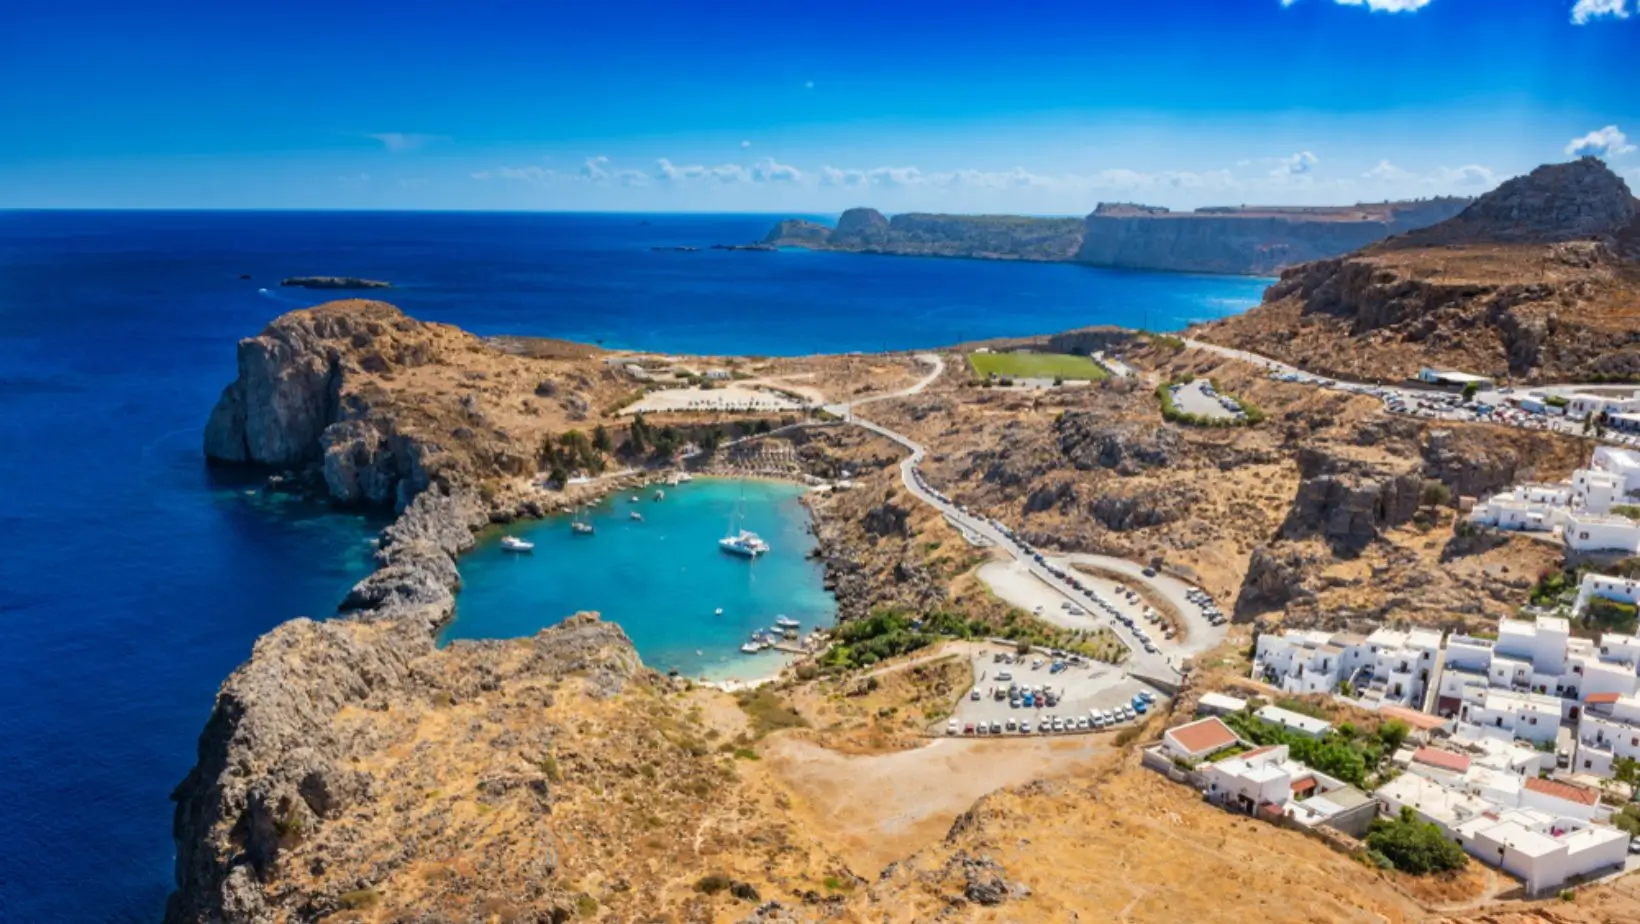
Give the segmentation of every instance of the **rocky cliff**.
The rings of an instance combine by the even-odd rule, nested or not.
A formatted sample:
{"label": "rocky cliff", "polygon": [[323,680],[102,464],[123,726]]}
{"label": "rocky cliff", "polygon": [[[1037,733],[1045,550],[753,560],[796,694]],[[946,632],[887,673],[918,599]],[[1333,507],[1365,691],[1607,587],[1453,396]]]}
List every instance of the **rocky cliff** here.
{"label": "rocky cliff", "polygon": [[806,220],[780,221],[763,240],[767,244],[870,253],[1048,261],[1073,261],[1105,266],[1219,273],[1264,274],[1294,263],[1343,253],[1391,235],[1436,223],[1460,211],[1467,199],[1437,199],[1422,202],[1382,203],[1340,208],[1217,208],[1177,214],[1164,208],[1104,203],[1085,219],[945,215],[910,213],[887,218],[875,209],[855,208],[842,213],[834,229]]}
{"label": "rocky cliff", "polygon": [[1203,210],[1187,213],[1169,213],[1164,210],[1100,209],[1088,216],[1082,243],[1075,256],[1076,261],[1105,266],[1199,272],[1266,275],[1285,267],[1354,250],[1390,236],[1438,222],[1457,213],[1467,201],[1460,199],[1438,199],[1415,203],[1388,203],[1355,209],[1275,209]]}
{"label": "rocky cliff", "polygon": [[1622,180],[1597,159],[1587,158],[1572,163],[1545,166],[1502,184],[1447,222],[1362,249],[1348,256],[1316,261],[1285,270],[1256,309],[1198,331],[1206,339],[1283,358],[1308,368],[1351,377],[1390,380],[1408,377],[1427,364],[1525,380],[1632,380],[1640,377],[1640,333],[1635,306],[1640,288],[1640,207]]}

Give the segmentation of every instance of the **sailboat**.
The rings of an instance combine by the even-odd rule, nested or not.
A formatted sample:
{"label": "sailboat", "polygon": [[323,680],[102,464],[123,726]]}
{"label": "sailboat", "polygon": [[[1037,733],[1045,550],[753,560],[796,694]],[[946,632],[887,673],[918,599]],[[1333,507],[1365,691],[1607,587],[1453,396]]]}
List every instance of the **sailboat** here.
{"label": "sailboat", "polygon": [[770,551],[770,546],[755,533],[738,527],[743,516],[744,484],[742,483],[741,496],[731,517],[728,534],[718,542],[721,549],[732,554],[754,559]]}
{"label": "sailboat", "polygon": [[592,535],[594,532],[594,528],[591,522],[581,519],[581,512],[582,508],[577,507],[574,512],[571,526],[573,534],[580,535]]}

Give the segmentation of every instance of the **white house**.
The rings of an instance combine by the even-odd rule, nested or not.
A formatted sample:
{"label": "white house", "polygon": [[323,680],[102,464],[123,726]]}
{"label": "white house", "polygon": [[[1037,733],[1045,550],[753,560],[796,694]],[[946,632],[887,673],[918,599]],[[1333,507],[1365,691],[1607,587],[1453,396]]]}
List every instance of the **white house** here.
{"label": "white house", "polygon": [[1373,707],[1390,704],[1421,708],[1441,644],[1441,633],[1426,629],[1401,630],[1384,627],[1374,631],[1366,639],[1367,655],[1372,659],[1370,673],[1364,672],[1354,685],[1361,693],[1364,704]]}
{"label": "white house", "polygon": [[1316,630],[1289,630],[1282,633],[1264,633],[1259,636],[1256,647],[1252,675],[1254,679],[1265,680],[1291,694],[1330,693],[1337,689],[1341,681],[1353,675],[1367,661],[1367,650],[1360,636]]}
{"label": "white house", "polygon": [[1217,715],[1224,715],[1241,712],[1247,705],[1245,700],[1217,692],[1209,692],[1202,695],[1198,701],[1196,709],[1198,714]]}
{"label": "white house", "polygon": [[1573,769],[1578,772],[1610,777],[1614,760],[1618,758],[1640,759],[1640,697],[1599,692],[1586,697],[1577,728],[1577,748]]}
{"label": "white house", "polygon": [[1600,551],[1612,551],[1630,553],[1640,552],[1640,523],[1627,517],[1574,512],[1568,518],[1562,529],[1566,546],[1570,549],[1581,552]]}
{"label": "white house", "polygon": [[1458,825],[1454,833],[1459,844],[1469,853],[1489,865],[1500,867],[1522,879],[1528,894],[1537,895],[1560,887],[1570,879],[1622,866],[1626,860],[1629,836],[1618,829],[1528,808],[1521,808],[1472,818]]}
{"label": "white house", "polygon": [[1575,499],[1580,507],[1590,513],[1599,514],[1609,513],[1610,508],[1621,501],[1626,489],[1622,478],[1610,472],[1591,468],[1584,468],[1574,471],[1571,484]]}
{"label": "white house", "polygon": [[1377,803],[1359,790],[1290,758],[1287,745],[1271,745],[1208,764],[1203,771],[1206,797],[1217,804],[1250,814],[1263,813],[1283,816],[1307,827],[1325,824],[1358,836],[1364,835],[1378,809]]}
{"label": "white house", "polygon": [[1232,730],[1216,717],[1209,717],[1169,729],[1164,733],[1161,748],[1168,757],[1190,761],[1198,761],[1238,743],[1239,739]]}
{"label": "white house", "polygon": [[1555,742],[1562,715],[1561,698],[1552,696],[1495,689],[1488,692],[1478,706],[1467,706],[1466,720],[1490,734],[1507,739],[1523,739],[1539,743]]}
{"label": "white house", "polygon": [[1330,730],[1332,724],[1327,721],[1274,706],[1267,705],[1256,711],[1255,716],[1260,720],[1308,738],[1320,738]]}
{"label": "white house", "polygon": [[1633,604],[1640,603],[1640,582],[1630,579],[1587,572],[1580,581],[1579,591],[1574,604],[1574,613],[1580,615],[1585,611],[1592,597]]}
{"label": "white house", "polygon": [[1621,479],[1623,486],[1623,494],[1629,496],[1640,495],[1640,452],[1623,448],[1601,445],[1595,448],[1591,458],[1590,467],[1607,472]]}

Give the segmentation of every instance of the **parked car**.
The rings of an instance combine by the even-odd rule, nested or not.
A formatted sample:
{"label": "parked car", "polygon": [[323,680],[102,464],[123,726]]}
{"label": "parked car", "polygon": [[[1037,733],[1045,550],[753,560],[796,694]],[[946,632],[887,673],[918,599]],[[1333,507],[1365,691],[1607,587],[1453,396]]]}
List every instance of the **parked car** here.
{"label": "parked car", "polygon": [[971,701],[979,701],[982,697],[980,690],[976,687],[971,692],[970,697]]}
{"label": "parked car", "polygon": [[953,718],[948,721],[947,728],[947,735],[954,735],[958,734],[959,727],[957,719]]}

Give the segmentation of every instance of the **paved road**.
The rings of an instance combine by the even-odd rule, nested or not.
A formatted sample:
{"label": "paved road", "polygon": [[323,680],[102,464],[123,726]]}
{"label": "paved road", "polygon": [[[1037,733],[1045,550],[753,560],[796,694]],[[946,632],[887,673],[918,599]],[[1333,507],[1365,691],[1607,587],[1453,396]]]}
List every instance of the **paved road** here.
{"label": "paved road", "polygon": [[1073,553],[1053,560],[1075,570],[1078,564],[1088,565],[1103,571],[1121,575],[1127,584],[1141,586],[1165,600],[1184,620],[1185,638],[1176,642],[1158,641],[1159,646],[1186,657],[1193,657],[1218,646],[1227,634],[1228,625],[1215,627],[1207,619],[1200,608],[1189,596],[1192,586],[1184,581],[1162,573],[1153,577],[1144,575],[1144,565],[1126,559],[1086,553]]}
{"label": "paved road", "polygon": [[[1510,406],[1508,400],[1526,393],[1567,396],[1583,392],[1610,392],[1612,385],[1564,383],[1515,388],[1506,393],[1495,388],[1485,388],[1476,393],[1471,403],[1451,407],[1433,399],[1441,393],[1423,389],[1342,381],[1307,371],[1259,354],[1186,338],[1185,343],[1192,347],[1265,368],[1275,375],[1293,375],[1302,383],[1328,388],[1370,394],[1382,398],[1387,412],[1431,419],[1488,423],[1573,436],[1583,436],[1583,421],[1532,413]],[[1613,445],[1632,447],[1640,446],[1640,437],[1608,431],[1601,441]],[[1476,406],[1488,406],[1498,410],[1484,417],[1474,412]]]}
{"label": "paved road", "polygon": [[1216,398],[1208,395],[1204,388],[1210,384],[1207,379],[1197,379],[1179,387],[1175,393],[1175,404],[1181,412],[1212,418],[1232,419],[1235,415]]}
{"label": "paved road", "polygon": [[[868,403],[920,393],[944,372],[944,360],[936,354],[918,354],[917,360],[934,366],[933,372],[907,389],[846,403],[830,405],[825,409],[855,424],[892,440],[908,449],[911,453],[900,463],[901,477],[906,488],[914,497],[938,510],[960,530],[1008,552],[1018,566],[1032,574],[1061,598],[1084,608],[1088,602],[1050,572],[1045,564],[1038,563],[988,519],[974,514],[934,493],[921,479],[917,467],[926,455],[925,447],[908,437],[856,414],[853,409]],[[1165,654],[1152,655],[1145,652],[1128,630],[1119,624],[1111,624],[1117,635],[1130,649],[1129,669],[1165,678],[1173,678],[1179,675]],[[1079,628],[1095,628],[1101,623],[1090,615]]]}

